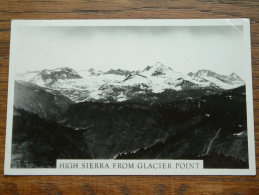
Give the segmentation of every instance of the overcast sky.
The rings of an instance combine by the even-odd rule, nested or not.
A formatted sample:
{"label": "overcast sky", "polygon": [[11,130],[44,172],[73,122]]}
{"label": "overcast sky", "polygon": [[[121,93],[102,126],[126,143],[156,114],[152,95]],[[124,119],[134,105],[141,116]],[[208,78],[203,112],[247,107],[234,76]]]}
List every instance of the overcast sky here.
{"label": "overcast sky", "polygon": [[14,46],[12,63],[16,66],[16,71],[21,72],[46,69],[52,69],[60,67],[71,67],[78,71],[85,69],[94,68],[102,70],[114,69],[118,68],[132,70],[140,70],[149,65],[153,65],[158,61],[170,67],[176,71],[187,73],[191,71],[196,71],[200,69],[209,69],[219,73],[228,75],[235,72],[245,79],[245,67],[243,33],[242,27],[222,26],[212,27],[125,27],[79,27],[75,26],[67,27],[19,27],[13,41]]}

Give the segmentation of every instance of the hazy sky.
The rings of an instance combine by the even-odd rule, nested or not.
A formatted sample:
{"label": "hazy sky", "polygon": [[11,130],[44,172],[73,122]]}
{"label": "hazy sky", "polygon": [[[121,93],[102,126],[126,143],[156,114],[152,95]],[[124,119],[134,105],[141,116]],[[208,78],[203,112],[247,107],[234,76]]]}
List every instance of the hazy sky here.
{"label": "hazy sky", "polygon": [[144,68],[148,65],[153,65],[158,61],[171,68],[177,71],[185,73],[202,69],[209,69],[217,72],[221,74],[229,74],[235,72],[244,78],[245,68],[243,33],[242,27],[222,26],[212,27],[125,27],[76,27],[78,26],[64,27],[47,26],[43,27],[19,27],[13,41],[14,46],[12,63],[16,66],[16,71],[20,72],[45,69],[52,69],[65,66],[73,68],[78,71],[84,69],[94,68],[102,70],[122,68],[120,69],[139,70]]}

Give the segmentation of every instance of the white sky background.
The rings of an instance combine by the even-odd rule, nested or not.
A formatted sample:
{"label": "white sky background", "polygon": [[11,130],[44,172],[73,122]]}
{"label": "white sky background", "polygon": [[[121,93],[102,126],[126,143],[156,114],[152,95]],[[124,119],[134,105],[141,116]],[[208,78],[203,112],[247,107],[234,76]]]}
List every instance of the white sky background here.
{"label": "white sky background", "polygon": [[69,67],[73,68],[81,74],[79,70],[93,68],[100,70],[116,69],[141,70],[149,65],[153,65],[158,61],[167,66],[170,66],[173,70],[185,73],[202,69],[208,69],[218,73],[228,75],[235,72],[245,80],[245,65],[243,32],[242,27],[225,26],[177,27],[74,27],[50,27],[19,27],[12,42],[15,46],[12,52],[13,56],[12,63],[15,67],[16,73],[28,71],[47,69],[52,69],[60,67]]}

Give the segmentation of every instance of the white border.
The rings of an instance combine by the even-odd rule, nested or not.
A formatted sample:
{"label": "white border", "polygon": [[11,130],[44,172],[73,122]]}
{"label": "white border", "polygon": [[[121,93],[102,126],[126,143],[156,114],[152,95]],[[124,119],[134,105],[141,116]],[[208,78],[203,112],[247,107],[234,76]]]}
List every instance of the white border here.
{"label": "white border", "polygon": [[[10,55],[9,66],[8,102],[7,109],[6,141],[5,150],[4,175],[8,175],[256,175],[255,150],[254,126],[252,77],[251,54],[250,31],[250,19],[168,19],[131,19],[127,20],[123,19],[99,20],[12,20],[11,25]],[[234,29],[236,25],[240,25],[244,27],[244,32],[245,54],[244,52],[246,71],[246,93],[247,111],[248,141],[249,169],[213,169],[191,170],[160,171],[152,170],[143,170],[145,171],[133,170],[96,170],[60,169],[46,168],[42,169],[38,168],[18,169],[10,168],[11,162],[11,147],[12,133],[14,89],[14,70],[15,68],[12,61],[15,57],[13,51],[15,46],[16,28],[20,26],[97,26],[233,26]],[[116,160],[108,160],[112,161],[116,162]],[[127,162],[130,160],[125,160],[123,161]],[[151,160],[155,162],[157,160]]]}

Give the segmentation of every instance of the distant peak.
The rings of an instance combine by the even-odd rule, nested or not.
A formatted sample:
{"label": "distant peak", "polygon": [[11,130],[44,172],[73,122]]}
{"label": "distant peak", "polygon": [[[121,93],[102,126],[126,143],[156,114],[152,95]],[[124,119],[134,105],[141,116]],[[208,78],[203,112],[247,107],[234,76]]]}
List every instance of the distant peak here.
{"label": "distant peak", "polygon": [[243,83],[243,79],[240,78],[236,73],[232,73],[232,75],[231,73],[229,77],[235,80],[242,81]]}
{"label": "distant peak", "polygon": [[219,82],[224,83],[230,84],[233,85],[239,84],[241,85],[246,83],[235,73],[230,74],[229,76],[227,75],[219,74],[210,70],[204,69],[200,70],[198,70],[198,71],[194,73],[190,72],[188,75],[194,78],[195,77],[201,78],[204,79],[216,78]]}
{"label": "distant peak", "polygon": [[202,69],[197,71],[198,72],[209,73],[213,72],[213,71],[206,69]]}
{"label": "distant peak", "polygon": [[104,73],[105,74],[112,74],[125,76],[130,73],[131,73],[131,71],[119,69],[111,69]]}
{"label": "distant peak", "polygon": [[71,71],[75,71],[71,68],[67,67],[60,67],[62,68],[53,69],[56,70],[60,70]]}
{"label": "distant peak", "polygon": [[153,66],[148,66],[144,68],[143,71],[149,71],[152,67]]}
{"label": "distant peak", "polygon": [[160,62],[156,62],[155,66],[165,66]]}
{"label": "distant peak", "polygon": [[48,80],[49,82],[53,82],[58,80],[61,79],[61,80],[66,79],[77,79],[82,78],[74,69],[67,67],[60,67],[62,68],[51,69],[53,70],[44,69],[38,74],[44,81]]}
{"label": "distant peak", "polygon": [[40,72],[49,73],[57,72],[64,71],[72,73],[76,73],[77,75],[77,73],[74,69],[67,67],[62,67],[58,68],[49,70],[51,69],[44,69]]}
{"label": "distant peak", "polygon": [[168,66],[166,66],[160,62],[157,62],[154,67],[159,68],[166,69],[168,69],[173,70]]}
{"label": "distant peak", "polygon": [[172,70],[172,68],[168,66],[166,66],[160,62],[158,62],[153,66],[148,66],[142,70],[144,71],[148,71],[152,69],[153,70],[161,70],[159,71],[164,70],[168,70],[166,69],[171,70]]}
{"label": "distant peak", "polygon": [[96,70],[93,68],[91,68],[87,71],[90,72],[94,72]]}
{"label": "distant peak", "polygon": [[211,76],[213,77],[218,74],[210,70],[206,69],[202,69],[200,70],[199,70],[195,73],[190,73],[187,75],[194,76],[199,76],[197,77],[206,76]]}
{"label": "distant peak", "polygon": [[103,74],[103,72],[95,69],[93,68],[91,68],[87,71],[91,73],[90,74],[94,76],[98,76],[102,74]]}
{"label": "distant peak", "polygon": [[230,76],[231,77],[240,77],[235,73],[231,73]]}

